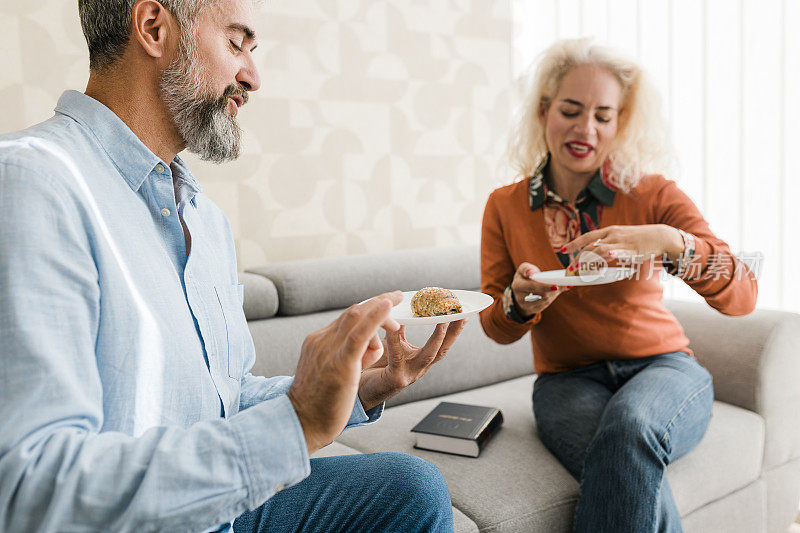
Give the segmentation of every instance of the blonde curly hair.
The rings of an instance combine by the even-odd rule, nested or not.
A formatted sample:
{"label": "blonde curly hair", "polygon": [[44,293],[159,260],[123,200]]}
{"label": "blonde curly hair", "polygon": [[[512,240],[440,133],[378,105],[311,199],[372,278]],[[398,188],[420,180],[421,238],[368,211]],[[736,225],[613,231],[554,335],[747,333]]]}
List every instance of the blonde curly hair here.
{"label": "blonde curly hair", "polygon": [[609,152],[610,178],[615,185],[627,193],[634,188],[644,175],[653,173],[670,174],[676,165],[667,124],[661,114],[661,97],[641,68],[634,62],[607,48],[594,44],[590,38],[560,40],[551,45],[531,66],[524,78],[523,99],[517,110],[508,145],[508,153],[511,167],[523,177],[531,176],[548,152],[543,121],[540,117],[541,106],[549,107],[557,93],[562,79],[573,68],[582,64],[594,64],[606,69],[618,79],[622,88],[618,130]]}

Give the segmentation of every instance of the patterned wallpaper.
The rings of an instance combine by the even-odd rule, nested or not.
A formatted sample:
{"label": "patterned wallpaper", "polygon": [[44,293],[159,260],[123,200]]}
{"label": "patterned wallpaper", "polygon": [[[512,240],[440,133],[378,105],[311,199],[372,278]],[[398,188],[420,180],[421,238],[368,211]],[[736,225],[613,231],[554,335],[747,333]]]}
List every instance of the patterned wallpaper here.
{"label": "patterned wallpaper", "polygon": [[[483,205],[489,192],[500,183],[510,181],[502,160],[511,110],[512,26],[508,0],[294,0],[265,2],[258,15],[259,49],[256,53],[263,83],[240,115],[245,134],[243,154],[238,161],[219,166],[186,157],[205,190],[228,214],[236,238],[240,269],[280,260],[478,242]],[[0,131],[16,130],[49,117],[60,92],[67,87],[83,90],[88,74],[87,57],[77,15],[77,0],[40,0],[34,4],[0,0]]]}

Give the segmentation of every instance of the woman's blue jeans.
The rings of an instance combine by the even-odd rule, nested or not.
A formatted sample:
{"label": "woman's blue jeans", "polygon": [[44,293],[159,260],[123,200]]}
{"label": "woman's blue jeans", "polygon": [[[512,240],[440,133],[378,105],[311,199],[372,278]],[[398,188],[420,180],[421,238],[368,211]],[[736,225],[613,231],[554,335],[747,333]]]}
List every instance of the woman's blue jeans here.
{"label": "woman's blue jeans", "polygon": [[710,421],[713,398],[711,375],[691,356],[681,351],[637,359],[606,361],[563,373],[544,373],[534,382],[533,407],[539,435],[545,445],[581,485],[575,513],[574,528],[576,532],[611,533],[682,532],[680,518],[665,476],[666,465],[691,451],[702,439]]}
{"label": "woman's blue jeans", "polygon": [[453,521],[450,494],[440,471],[430,463],[411,455],[399,453],[375,453],[311,459],[311,474],[303,481],[276,494],[260,507],[237,518],[234,523],[234,533],[311,532],[329,533],[342,532],[453,532]]}

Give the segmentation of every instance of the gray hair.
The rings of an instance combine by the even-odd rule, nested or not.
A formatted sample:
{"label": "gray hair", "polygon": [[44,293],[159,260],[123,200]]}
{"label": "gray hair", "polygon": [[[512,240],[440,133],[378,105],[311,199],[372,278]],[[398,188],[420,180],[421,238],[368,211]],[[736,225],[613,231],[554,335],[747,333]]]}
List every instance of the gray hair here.
{"label": "gray hair", "polygon": [[[129,40],[132,12],[136,0],[78,0],[79,14],[82,28],[89,50],[91,70],[100,70],[110,67],[124,52]],[[182,32],[193,31],[196,17],[203,8],[218,0],[158,0],[177,20]]]}

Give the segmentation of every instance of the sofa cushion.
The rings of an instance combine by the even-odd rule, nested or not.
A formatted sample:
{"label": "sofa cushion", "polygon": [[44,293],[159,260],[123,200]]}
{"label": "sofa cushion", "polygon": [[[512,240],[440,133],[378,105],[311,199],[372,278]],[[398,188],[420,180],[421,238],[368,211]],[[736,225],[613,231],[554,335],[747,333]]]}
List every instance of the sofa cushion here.
{"label": "sofa cushion", "polygon": [[[578,485],[569,474],[547,451],[535,435],[530,399],[532,377],[529,376],[445,397],[425,400],[387,409],[380,420],[372,425],[348,430],[338,440],[353,448],[365,451],[402,451],[418,455],[439,467],[446,479],[454,505],[477,523],[481,531],[568,531]],[[505,418],[502,428],[486,446],[478,459],[413,449],[414,436],[408,431],[441,400],[500,407]]]}
{"label": "sofa cushion", "polygon": [[767,504],[765,482],[760,479],[722,499],[711,502],[696,510],[682,519],[682,525],[685,533],[734,532],[748,533],[770,531],[764,528],[764,510]]}
{"label": "sofa cushion", "polygon": [[[437,465],[446,478],[455,506],[477,523],[481,531],[569,531],[579,485],[546,449],[537,436],[532,412],[531,399],[533,375],[520,378],[439,398],[434,398],[387,409],[379,423],[346,431],[338,440],[348,446],[365,452],[382,451],[401,451],[415,454]],[[763,448],[763,421],[757,415],[739,408],[716,402],[708,433],[696,450],[668,467],[668,476],[680,513],[684,515],[753,482],[759,475]],[[505,418],[502,428],[488,444],[477,459],[414,449],[411,428],[439,402],[444,400],[499,407]]]}
{"label": "sofa cushion", "polygon": [[454,533],[479,533],[479,529],[476,523],[473,521],[457,508],[453,507]]}
{"label": "sofa cushion", "polygon": [[474,245],[401,251],[344,257],[290,261],[251,269],[249,272],[265,276],[273,281],[279,294],[279,315],[297,315],[332,309],[344,308],[376,295],[393,290],[409,291],[420,289],[421,285],[473,290],[480,286],[478,248]]}
{"label": "sofa cushion", "polygon": [[667,471],[667,478],[673,490],[673,496],[681,515],[685,515],[740,488],[744,487],[759,478],[761,472],[764,447],[764,420],[753,412],[728,404],[716,401],[713,406],[711,423],[705,436],[697,448],[687,455],[671,464]]}
{"label": "sofa cushion", "polygon": [[239,272],[239,282],[243,284],[244,292],[244,299],[243,308],[247,320],[266,319],[276,315],[278,308],[278,294],[277,289],[271,280],[259,275],[246,272]]}

